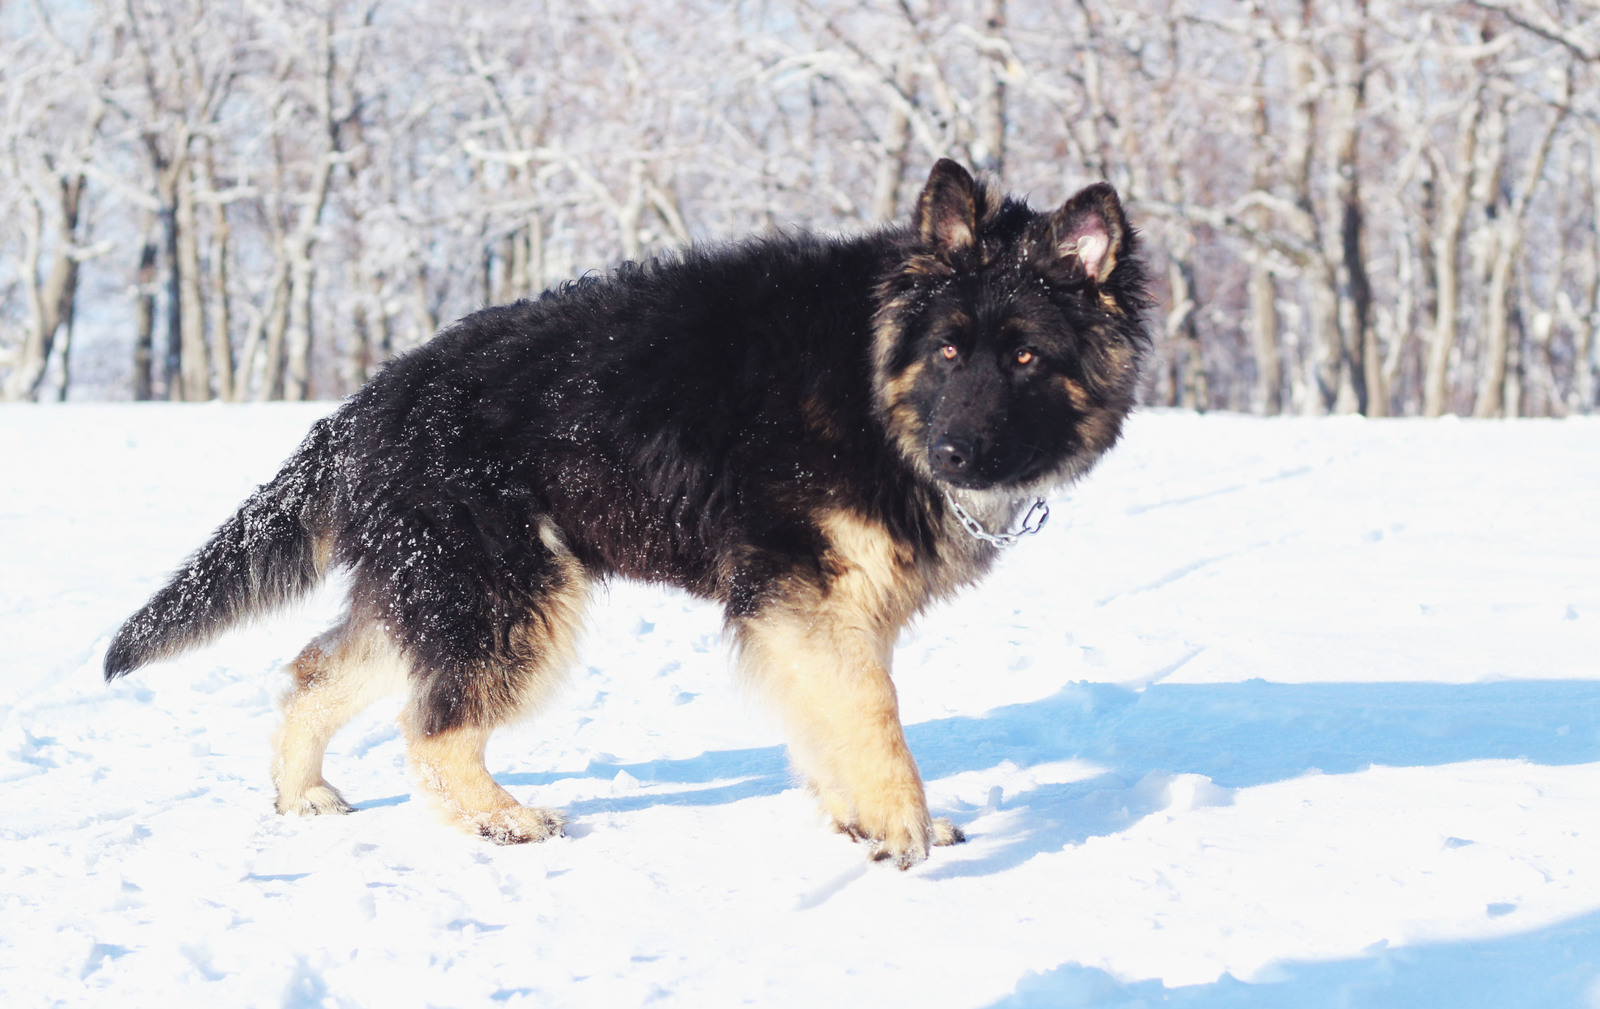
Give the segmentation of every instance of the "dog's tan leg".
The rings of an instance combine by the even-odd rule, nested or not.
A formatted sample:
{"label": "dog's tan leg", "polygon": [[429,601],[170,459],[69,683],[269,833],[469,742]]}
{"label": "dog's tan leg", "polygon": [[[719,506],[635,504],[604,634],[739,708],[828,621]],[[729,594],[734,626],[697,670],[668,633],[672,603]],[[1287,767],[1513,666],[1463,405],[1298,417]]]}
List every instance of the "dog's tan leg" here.
{"label": "dog's tan leg", "polygon": [[409,761],[422,789],[454,824],[502,845],[539,841],[562,833],[564,818],[559,812],[521,805],[491,777],[483,758],[492,729],[467,725],[428,736],[415,728],[415,719],[405,719]]}
{"label": "dog's tan leg", "polygon": [[778,609],[741,622],[738,628],[741,656],[747,671],[776,705],[786,726],[793,762],[810,778],[820,801],[842,831],[876,844],[876,857],[892,860],[903,868],[925,859],[930,845],[951,840],[950,829],[939,830],[929,816],[920,775],[905,740],[889,670],[889,642],[880,634],[839,621],[825,611]]}
{"label": "dog's tan leg", "polygon": [[294,685],[284,704],[284,720],[276,740],[272,777],[277,789],[277,812],[310,815],[350,812],[352,808],[323,777],[323,761],[327,745],[336,731],[375,700],[404,687],[407,667],[400,653],[380,630],[370,624],[349,618],[310,643],[291,664]]}

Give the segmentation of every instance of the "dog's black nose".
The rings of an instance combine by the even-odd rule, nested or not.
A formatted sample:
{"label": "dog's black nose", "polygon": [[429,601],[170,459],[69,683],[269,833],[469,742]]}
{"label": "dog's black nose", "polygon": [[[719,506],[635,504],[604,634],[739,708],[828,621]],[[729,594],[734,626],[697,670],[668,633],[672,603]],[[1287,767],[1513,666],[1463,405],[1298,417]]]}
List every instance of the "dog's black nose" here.
{"label": "dog's black nose", "polygon": [[976,460],[976,450],[973,444],[965,439],[945,435],[934,441],[929,451],[931,465],[936,475],[942,478],[951,479],[963,477],[970,472]]}

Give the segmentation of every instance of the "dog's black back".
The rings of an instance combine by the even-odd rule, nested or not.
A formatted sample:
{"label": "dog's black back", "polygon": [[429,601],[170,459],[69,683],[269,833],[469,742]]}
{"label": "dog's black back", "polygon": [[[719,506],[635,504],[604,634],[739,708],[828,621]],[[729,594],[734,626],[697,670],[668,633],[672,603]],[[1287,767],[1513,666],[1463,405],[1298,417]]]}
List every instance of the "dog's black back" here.
{"label": "dog's black back", "polygon": [[[919,542],[930,542],[925,515],[903,502],[919,495],[915,480],[878,429],[871,394],[871,338],[877,284],[904,247],[904,234],[886,232],[847,240],[781,237],[689,251],[641,266],[628,264],[605,278],[573,282],[538,299],[485,310],[463,319],[421,349],[391,364],[344,408],[355,484],[345,540],[375,534],[388,506],[442,516],[458,506],[498,553],[528,539],[537,514],[553,519],[586,569],[671,584],[745,608],[762,586],[760,553],[782,568],[815,562],[819,547],[808,514],[820,501],[867,510]],[[730,568],[727,553],[740,547],[748,555]]]}

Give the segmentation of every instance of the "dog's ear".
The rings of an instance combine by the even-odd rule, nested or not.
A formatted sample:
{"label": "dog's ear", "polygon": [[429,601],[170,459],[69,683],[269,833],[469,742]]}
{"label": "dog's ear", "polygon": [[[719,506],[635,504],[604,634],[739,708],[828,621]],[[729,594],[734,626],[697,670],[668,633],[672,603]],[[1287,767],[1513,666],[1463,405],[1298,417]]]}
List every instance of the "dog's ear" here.
{"label": "dog's ear", "polygon": [[1109,183],[1101,182],[1084,188],[1065,202],[1052,216],[1052,232],[1058,254],[1062,259],[1075,258],[1088,279],[1097,284],[1104,283],[1115,269],[1128,232],[1127,222],[1117,194]]}
{"label": "dog's ear", "polygon": [[972,248],[976,242],[977,224],[976,188],[973,178],[961,165],[950,159],[940,159],[934,166],[917,203],[917,224],[922,240],[943,254]]}

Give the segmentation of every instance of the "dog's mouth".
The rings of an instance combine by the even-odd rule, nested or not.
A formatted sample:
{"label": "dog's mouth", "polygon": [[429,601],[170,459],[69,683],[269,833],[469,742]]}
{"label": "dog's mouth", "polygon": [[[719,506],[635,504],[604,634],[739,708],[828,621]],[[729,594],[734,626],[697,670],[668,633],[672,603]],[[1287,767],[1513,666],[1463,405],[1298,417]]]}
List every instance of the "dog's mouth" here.
{"label": "dog's mouth", "polygon": [[1039,471],[1040,454],[1032,447],[1020,444],[1009,446],[988,446],[973,440],[947,434],[931,439],[927,449],[928,467],[935,478],[951,487],[968,490],[987,490],[1025,482]]}

